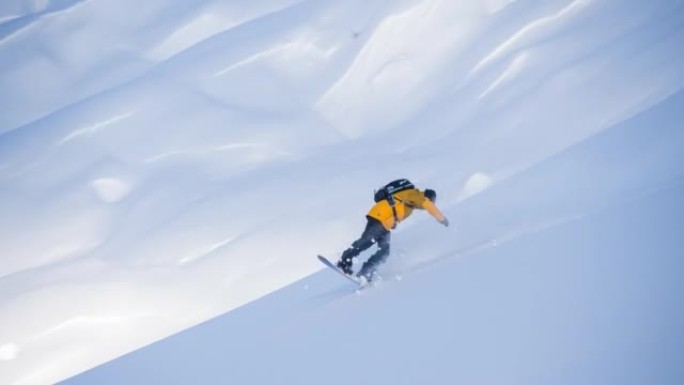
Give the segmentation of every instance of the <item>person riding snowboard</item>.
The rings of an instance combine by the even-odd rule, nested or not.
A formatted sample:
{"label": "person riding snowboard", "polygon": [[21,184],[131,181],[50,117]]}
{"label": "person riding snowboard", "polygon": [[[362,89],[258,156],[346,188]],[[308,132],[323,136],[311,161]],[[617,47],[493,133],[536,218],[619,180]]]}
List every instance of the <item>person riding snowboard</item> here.
{"label": "person riding snowboard", "polygon": [[444,226],[448,228],[449,222],[436,206],[436,191],[429,189],[422,191],[416,189],[412,183],[405,179],[398,179],[386,185],[376,192],[374,198],[376,203],[367,214],[367,224],[360,238],[352,243],[351,247],[344,251],[336,266],[348,275],[352,275],[353,258],[357,257],[362,252],[377,243],[378,249],[362,266],[356,277],[364,277],[368,282],[372,281],[375,271],[380,264],[385,262],[390,252],[390,234],[397,224],[411,215],[414,209],[425,210]]}

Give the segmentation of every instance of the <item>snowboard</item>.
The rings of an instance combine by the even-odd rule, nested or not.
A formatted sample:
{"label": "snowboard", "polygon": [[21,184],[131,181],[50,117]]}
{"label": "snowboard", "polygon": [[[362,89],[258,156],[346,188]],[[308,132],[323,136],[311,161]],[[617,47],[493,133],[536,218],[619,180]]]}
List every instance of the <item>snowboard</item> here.
{"label": "snowboard", "polygon": [[325,265],[339,274],[358,285],[361,288],[363,288],[369,284],[365,281],[354,276],[348,275],[346,274],[333,263],[324,257],[318,254],[318,259]]}

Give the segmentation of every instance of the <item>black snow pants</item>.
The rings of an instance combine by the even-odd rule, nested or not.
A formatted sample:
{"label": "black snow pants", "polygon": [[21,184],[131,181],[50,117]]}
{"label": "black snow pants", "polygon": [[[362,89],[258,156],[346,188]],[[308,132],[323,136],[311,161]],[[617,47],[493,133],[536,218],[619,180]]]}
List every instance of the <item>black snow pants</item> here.
{"label": "black snow pants", "polygon": [[386,230],[380,221],[374,218],[366,216],[368,221],[365,229],[359,239],[352,243],[351,247],[342,254],[341,262],[351,267],[352,259],[357,256],[363,251],[369,248],[376,242],[379,248],[363,265],[359,275],[365,275],[372,271],[380,264],[385,262],[390,252],[390,231]]}

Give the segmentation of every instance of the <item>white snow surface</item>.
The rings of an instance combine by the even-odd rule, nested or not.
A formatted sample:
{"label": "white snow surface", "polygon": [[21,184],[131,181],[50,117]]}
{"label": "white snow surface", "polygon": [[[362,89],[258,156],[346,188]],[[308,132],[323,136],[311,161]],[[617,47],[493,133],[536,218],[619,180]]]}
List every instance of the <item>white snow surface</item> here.
{"label": "white snow surface", "polygon": [[[586,384],[683,384],[684,325],[684,236],[684,2],[680,0],[478,0],[309,0],[199,1],[8,0],[0,3],[0,384],[97,383],[175,383],[346,384],[353,377],[357,383]],[[377,287],[355,294],[349,282],[322,268],[316,253],[335,258],[361,233],[374,188],[400,176],[438,192],[438,205],[452,222],[446,229],[420,211],[393,232],[391,255]]]}

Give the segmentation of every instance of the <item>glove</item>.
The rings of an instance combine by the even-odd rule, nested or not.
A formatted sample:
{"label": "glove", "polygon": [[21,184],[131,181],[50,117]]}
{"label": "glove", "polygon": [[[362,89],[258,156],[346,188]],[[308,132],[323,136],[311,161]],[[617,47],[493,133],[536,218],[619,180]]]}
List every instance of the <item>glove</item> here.
{"label": "glove", "polygon": [[444,219],[444,220],[440,222],[440,223],[446,227],[450,226],[449,225],[449,222],[447,218]]}

